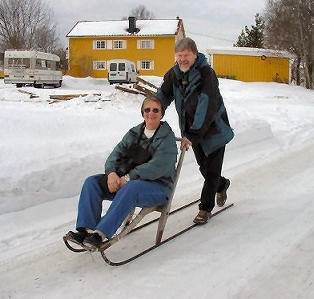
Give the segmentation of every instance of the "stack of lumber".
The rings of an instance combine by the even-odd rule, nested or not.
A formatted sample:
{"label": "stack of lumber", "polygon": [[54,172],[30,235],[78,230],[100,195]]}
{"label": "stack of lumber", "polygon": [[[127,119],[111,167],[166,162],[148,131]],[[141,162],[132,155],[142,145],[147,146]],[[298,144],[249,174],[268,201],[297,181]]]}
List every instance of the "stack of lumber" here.
{"label": "stack of lumber", "polygon": [[[117,85],[115,87],[116,89],[121,91],[130,93],[135,94],[140,94],[146,97],[151,96],[155,96],[158,89],[158,87],[151,83],[141,78],[137,77],[137,79],[138,83],[134,84],[133,84],[132,88],[128,87],[124,87]],[[149,87],[150,88],[145,87],[139,84],[143,84]]]}

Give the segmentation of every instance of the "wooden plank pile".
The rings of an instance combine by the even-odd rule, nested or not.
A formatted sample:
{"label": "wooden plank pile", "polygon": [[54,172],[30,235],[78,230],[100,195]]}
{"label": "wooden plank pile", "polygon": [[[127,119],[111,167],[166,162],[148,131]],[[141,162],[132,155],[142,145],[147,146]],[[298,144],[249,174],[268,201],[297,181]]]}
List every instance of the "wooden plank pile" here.
{"label": "wooden plank pile", "polygon": [[[146,97],[153,96],[155,96],[158,89],[158,87],[151,83],[141,78],[137,77],[137,79],[138,83],[134,84],[131,88],[129,87],[123,87],[119,85],[115,85],[115,89],[133,94],[140,94]],[[81,97],[85,97],[89,95],[87,94],[67,94],[63,95],[49,95],[49,98],[54,101],[49,103],[53,103],[59,101],[65,101],[70,100],[74,98]],[[18,88],[18,92],[22,93],[27,94],[32,98],[38,98],[39,96],[31,92],[26,91]],[[93,96],[101,96],[101,94],[99,93],[94,93]]]}
{"label": "wooden plank pile", "polygon": [[27,94],[31,97],[29,98],[38,98],[39,96],[30,92],[20,89],[16,90],[21,93]]}
{"label": "wooden plank pile", "polygon": [[[74,94],[58,95],[54,94],[56,95],[49,95],[49,98],[53,100],[64,101],[70,100],[74,98],[81,97],[85,97],[89,95],[90,94]],[[21,89],[18,89],[18,92],[22,93],[27,94],[31,97],[29,98],[38,98],[39,96],[31,92],[26,91]],[[101,94],[99,93],[94,93],[91,95],[96,96],[101,96]]]}
{"label": "wooden plank pile", "polygon": [[[132,88],[126,87],[122,87],[118,85],[115,86],[116,89],[121,91],[126,92],[133,94],[140,94],[146,97],[153,96],[155,96],[158,89],[158,87],[151,83],[141,78],[137,77],[137,81],[140,82],[138,83],[133,84]],[[145,87],[141,85],[140,84],[140,83],[143,84],[150,87],[150,88]]]}
{"label": "wooden plank pile", "polygon": [[[68,94],[66,95],[49,95],[50,99],[59,100],[70,100],[74,98],[81,97],[85,97],[89,94]],[[93,96],[100,96],[102,95],[98,93],[94,93]]]}

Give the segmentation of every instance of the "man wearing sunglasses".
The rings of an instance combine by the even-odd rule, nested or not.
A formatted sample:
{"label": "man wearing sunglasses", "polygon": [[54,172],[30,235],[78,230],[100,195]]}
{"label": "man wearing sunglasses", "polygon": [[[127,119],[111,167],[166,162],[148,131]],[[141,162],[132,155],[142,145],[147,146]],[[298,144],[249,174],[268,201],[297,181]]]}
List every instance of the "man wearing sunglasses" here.
{"label": "man wearing sunglasses", "polygon": [[175,45],[176,64],[165,74],[163,84],[157,92],[157,96],[161,102],[165,110],[174,99],[179,119],[179,125],[183,139],[181,144],[181,148],[191,145],[193,150],[202,175],[205,180],[203,185],[199,207],[199,212],[193,221],[198,224],[205,224],[211,216],[211,212],[215,205],[215,197],[218,206],[223,206],[227,198],[227,190],[230,184],[229,180],[221,176],[225,145],[230,142],[234,135],[233,131],[230,126],[225,106],[219,90],[217,78],[214,71],[208,64],[206,58],[203,54],[198,52],[195,42],[189,38],[185,38],[178,41]]}

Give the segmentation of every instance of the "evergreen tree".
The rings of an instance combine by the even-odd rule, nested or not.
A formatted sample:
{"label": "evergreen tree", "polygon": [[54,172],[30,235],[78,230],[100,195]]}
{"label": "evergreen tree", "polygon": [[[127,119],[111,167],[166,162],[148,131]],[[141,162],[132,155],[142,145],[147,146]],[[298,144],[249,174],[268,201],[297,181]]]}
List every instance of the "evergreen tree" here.
{"label": "evergreen tree", "polygon": [[262,17],[258,14],[256,14],[255,17],[255,27],[253,24],[249,30],[248,26],[245,26],[244,30],[242,30],[240,36],[239,34],[238,41],[233,45],[236,47],[247,47],[260,48],[264,48],[263,42],[264,38],[264,31],[265,23]]}

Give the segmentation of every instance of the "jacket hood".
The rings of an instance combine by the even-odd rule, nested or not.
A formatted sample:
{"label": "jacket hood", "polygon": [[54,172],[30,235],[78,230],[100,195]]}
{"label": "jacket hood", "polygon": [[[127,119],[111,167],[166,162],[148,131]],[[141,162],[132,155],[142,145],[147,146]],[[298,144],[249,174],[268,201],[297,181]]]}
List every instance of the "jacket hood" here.
{"label": "jacket hood", "polygon": [[191,70],[193,68],[203,67],[207,65],[207,63],[208,65],[207,60],[204,54],[203,53],[199,53],[197,58],[196,59],[195,63],[191,66]]}

